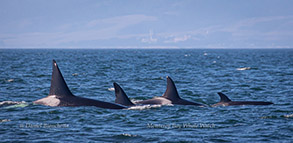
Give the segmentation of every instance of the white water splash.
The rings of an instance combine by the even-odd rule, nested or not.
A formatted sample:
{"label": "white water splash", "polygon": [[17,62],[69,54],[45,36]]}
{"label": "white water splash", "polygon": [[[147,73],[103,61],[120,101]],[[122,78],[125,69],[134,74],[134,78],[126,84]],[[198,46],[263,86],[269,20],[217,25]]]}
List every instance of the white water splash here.
{"label": "white water splash", "polygon": [[14,79],[8,79],[7,82],[14,82]]}
{"label": "white water splash", "polygon": [[293,118],[293,114],[288,114],[290,115],[284,115],[285,118]]}
{"label": "white water splash", "polygon": [[250,67],[244,67],[242,68],[238,68],[235,70],[241,70],[239,71],[246,70],[250,70],[252,68]]}
{"label": "white water splash", "polygon": [[8,119],[0,119],[0,123],[6,122],[10,122],[12,120]]}
{"label": "white water splash", "polygon": [[19,104],[25,103],[25,101],[17,102],[19,101],[2,101],[1,103],[0,101],[0,106],[6,106],[10,105]]}
{"label": "white water splash", "polygon": [[109,91],[114,91],[116,89],[114,88],[108,88]]}
{"label": "white water splash", "polygon": [[74,76],[78,76],[80,74],[76,73],[71,74]]}
{"label": "white water splash", "polygon": [[132,103],[136,104],[137,103],[141,101],[142,101],[144,100],[134,99],[130,99]]}
{"label": "white water splash", "polygon": [[141,110],[153,108],[159,108],[163,105],[140,105],[136,106],[132,106],[126,109],[129,110]]}
{"label": "white water splash", "polygon": [[125,133],[121,134],[122,136],[131,137],[136,137],[138,135],[126,134],[128,133]]}
{"label": "white water splash", "polygon": [[21,107],[25,107],[29,105],[28,103],[24,101],[19,101],[21,102],[17,101],[4,101],[0,102],[0,107],[5,106],[6,109],[13,108]]}

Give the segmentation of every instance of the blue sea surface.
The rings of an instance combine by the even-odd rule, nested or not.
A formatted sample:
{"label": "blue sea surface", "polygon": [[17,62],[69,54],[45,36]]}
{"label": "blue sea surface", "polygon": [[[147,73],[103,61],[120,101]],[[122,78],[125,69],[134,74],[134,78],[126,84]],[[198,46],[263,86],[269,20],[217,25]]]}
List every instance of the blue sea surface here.
{"label": "blue sea surface", "polygon": [[[0,142],[119,142],[264,142],[293,142],[293,49],[247,50],[213,50],[187,49],[165,50],[151,49],[147,50],[129,49],[119,50],[115,49],[83,50],[35,49],[0,49]],[[52,69],[52,59],[56,60],[68,86],[74,95],[109,102],[115,102],[113,87],[113,82],[119,83],[131,100],[136,101],[148,99],[162,95],[166,89],[166,76],[170,76],[174,81],[181,98],[199,103],[210,105],[217,103],[220,99],[216,92],[224,92],[231,100],[240,101],[264,101],[273,102],[273,105],[263,106],[245,106],[203,107],[178,105],[158,106],[148,106],[119,110],[104,109],[96,107],[50,107],[39,105],[33,105],[33,101],[47,96],[49,92]]]}

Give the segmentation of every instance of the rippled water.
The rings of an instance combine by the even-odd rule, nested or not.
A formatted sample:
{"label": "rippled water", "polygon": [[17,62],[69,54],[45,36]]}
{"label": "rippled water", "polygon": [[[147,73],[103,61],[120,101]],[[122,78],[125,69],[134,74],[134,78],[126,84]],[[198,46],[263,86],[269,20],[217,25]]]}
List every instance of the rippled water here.
{"label": "rippled water", "polygon": [[[293,142],[293,53],[293,49],[281,50],[5,50],[1,49],[0,54],[0,142],[14,141],[34,141],[63,142],[67,141],[86,142],[100,141],[105,142],[222,142],[263,142],[267,141],[274,142]],[[264,101],[275,102],[271,106],[253,106],[201,107],[175,105],[171,106],[155,106],[122,110],[103,109],[95,107],[49,107],[38,105],[32,105],[32,101],[45,97],[49,92],[52,68],[52,59],[56,60],[70,89],[75,95],[114,103],[113,81],[119,83],[132,100],[141,100],[163,95],[166,87],[166,76],[172,77],[182,98],[196,102],[210,105],[220,101],[217,92],[222,92],[226,94],[233,100],[243,101],[247,100],[254,101]]]}

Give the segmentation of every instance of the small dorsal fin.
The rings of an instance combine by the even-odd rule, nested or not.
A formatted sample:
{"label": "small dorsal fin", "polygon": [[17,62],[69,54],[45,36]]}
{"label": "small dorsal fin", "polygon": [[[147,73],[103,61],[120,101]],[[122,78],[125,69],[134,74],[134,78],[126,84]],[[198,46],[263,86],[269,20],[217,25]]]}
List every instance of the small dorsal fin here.
{"label": "small dorsal fin", "polygon": [[130,101],[128,97],[124,91],[118,84],[114,82],[113,84],[115,89],[115,97],[116,95],[115,103],[116,103],[127,106],[134,106],[134,104]]}
{"label": "small dorsal fin", "polygon": [[167,88],[164,94],[163,93],[163,97],[164,97],[172,101],[177,101],[175,100],[181,99],[178,94],[176,87],[172,79],[168,76],[167,77]]}
{"label": "small dorsal fin", "polygon": [[218,96],[219,95],[221,99],[220,98],[220,102],[230,102],[231,100],[224,94],[220,92],[218,92]]}
{"label": "small dorsal fin", "polygon": [[49,95],[55,95],[60,97],[73,96],[74,96],[69,89],[61,73],[55,60],[53,60],[53,67],[51,83],[50,91]]}

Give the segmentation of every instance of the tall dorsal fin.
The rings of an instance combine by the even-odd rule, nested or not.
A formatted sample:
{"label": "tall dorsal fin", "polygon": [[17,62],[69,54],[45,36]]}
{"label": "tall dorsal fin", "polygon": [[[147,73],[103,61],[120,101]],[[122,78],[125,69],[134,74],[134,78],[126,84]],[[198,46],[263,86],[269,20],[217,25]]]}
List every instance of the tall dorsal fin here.
{"label": "tall dorsal fin", "polygon": [[69,89],[61,73],[55,60],[53,60],[53,67],[51,83],[50,91],[49,95],[55,95],[61,97],[70,96],[74,96]]}
{"label": "tall dorsal fin", "polygon": [[168,76],[167,77],[167,88],[164,94],[163,93],[163,97],[164,97],[172,101],[174,101],[180,99],[181,99],[178,94],[176,87],[172,79]]}
{"label": "tall dorsal fin", "polygon": [[219,95],[221,99],[220,98],[220,102],[230,102],[231,100],[224,94],[220,92],[218,92],[218,96]]}
{"label": "tall dorsal fin", "polygon": [[127,106],[134,106],[134,104],[130,101],[128,97],[124,91],[118,84],[114,82],[113,84],[115,89],[115,97],[116,95],[115,103],[116,103]]}

